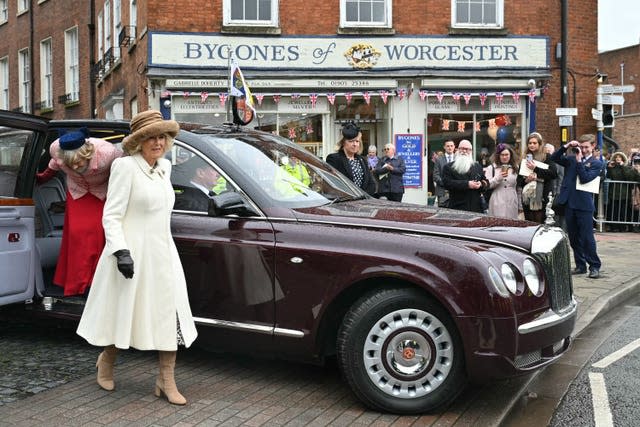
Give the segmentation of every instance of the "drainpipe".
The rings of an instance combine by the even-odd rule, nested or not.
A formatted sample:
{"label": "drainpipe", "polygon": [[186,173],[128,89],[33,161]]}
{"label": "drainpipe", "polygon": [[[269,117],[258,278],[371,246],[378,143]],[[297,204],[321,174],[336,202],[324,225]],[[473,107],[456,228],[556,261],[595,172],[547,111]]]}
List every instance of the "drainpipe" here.
{"label": "drainpipe", "polygon": [[88,27],[89,33],[89,46],[88,53],[90,65],[90,84],[89,91],[90,113],[90,118],[96,118],[96,77],[94,72],[95,62],[95,47],[94,49],[95,41],[95,0],[91,0],[89,6],[90,11],[89,13],[90,19]]}
{"label": "drainpipe", "polygon": [[29,5],[29,19],[30,23],[29,40],[29,76],[30,82],[29,89],[30,105],[29,107],[31,114],[35,114],[35,99],[34,101],[35,93],[35,89],[34,56],[34,21],[33,4],[33,0],[30,0]]}
{"label": "drainpipe", "polygon": [[[568,31],[568,0],[561,0],[561,77],[561,107],[568,107],[567,69],[567,53]],[[567,141],[566,135],[567,136],[566,128],[562,128],[561,132],[562,134],[562,142],[564,145]]]}

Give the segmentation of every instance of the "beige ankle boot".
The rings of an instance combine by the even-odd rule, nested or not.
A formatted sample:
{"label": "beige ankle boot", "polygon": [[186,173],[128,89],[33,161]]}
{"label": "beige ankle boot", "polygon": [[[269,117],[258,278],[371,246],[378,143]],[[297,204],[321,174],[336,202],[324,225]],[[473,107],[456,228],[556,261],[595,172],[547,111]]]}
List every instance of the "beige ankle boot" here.
{"label": "beige ankle boot", "polygon": [[105,347],[102,353],[98,357],[96,365],[98,371],[97,376],[97,382],[99,386],[105,390],[110,391],[114,390],[115,386],[113,376],[113,369],[118,349],[112,345],[111,346]]}
{"label": "beige ankle boot", "polygon": [[164,394],[169,402],[176,405],[185,405],[187,402],[185,398],[180,393],[177,388],[174,377],[174,372],[176,356],[176,352],[159,351],[159,375],[156,381],[155,394],[156,397],[160,397]]}

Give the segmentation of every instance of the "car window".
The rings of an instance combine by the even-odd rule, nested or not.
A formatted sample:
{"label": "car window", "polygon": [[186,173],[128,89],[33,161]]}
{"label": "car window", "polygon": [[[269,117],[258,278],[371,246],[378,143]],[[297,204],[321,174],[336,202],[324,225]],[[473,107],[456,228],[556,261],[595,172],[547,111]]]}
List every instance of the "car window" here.
{"label": "car window", "polygon": [[0,127],[0,197],[12,197],[14,196],[18,173],[22,158],[26,147],[32,135],[32,131],[19,130],[6,127]]}
{"label": "car window", "polygon": [[219,156],[226,157],[227,163],[238,165],[237,172],[250,180],[277,205],[289,207],[306,207],[326,204],[336,199],[348,199],[366,197],[363,192],[346,178],[338,173],[320,159],[311,153],[285,140],[273,135],[250,134],[250,135],[227,138],[212,135],[208,135],[210,142],[219,152]]}
{"label": "car window", "polygon": [[171,161],[172,165],[171,180],[175,195],[174,209],[201,212],[208,212],[208,199],[216,195],[233,190],[232,186],[222,175],[219,171],[197,154],[186,148],[174,145],[165,157]]}

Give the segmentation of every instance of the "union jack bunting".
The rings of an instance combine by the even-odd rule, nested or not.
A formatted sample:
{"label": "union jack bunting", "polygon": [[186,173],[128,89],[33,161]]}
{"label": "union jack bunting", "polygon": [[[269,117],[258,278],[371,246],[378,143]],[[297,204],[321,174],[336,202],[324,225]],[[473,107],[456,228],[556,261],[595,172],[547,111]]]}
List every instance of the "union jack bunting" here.
{"label": "union jack bunting", "polygon": [[459,103],[460,101],[461,94],[456,92],[452,94],[452,97],[456,103]]}
{"label": "union jack bunting", "polygon": [[288,133],[289,140],[290,139],[295,139],[296,137],[296,132],[295,128],[291,127],[293,128],[289,128]]}
{"label": "union jack bunting", "polygon": [[184,91],[183,94],[183,96],[185,99],[189,97],[190,96],[190,92],[186,91]]}
{"label": "union jack bunting", "polygon": [[476,132],[480,132],[481,130],[481,124],[480,122],[476,122],[475,125],[475,130]]}
{"label": "union jack bunting", "polygon": [[306,124],[306,128],[305,130],[307,134],[311,134],[314,133],[313,126],[311,122],[310,122]]}
{"label": "union jack bunting", "polygon": [[389,93],[385,90],[381,90],[380,93],[380,95],[382,99],[384,104],[387,104],[388,94]]}
{"label": "union jack bunting", "polygon": [[495,94],[495,98],[498,105],[501,105],[503,101],[504,96],[503,92],[496,92]]}
{"label": "union jack bunting", "polygon": [[363,97],[367,105],[371,104],[370,103],[370,93],[367,91],[366,90],[363,94]]}
{"label": "union jack bunting", "polygon": [[513,92],[512,95],[513,100],[517,103],[518,101],[519,103],[520,94],[517,92]]}
{"label": "union jack bunting", "polygon": [[529,99],[529,100],[531,103],[535,103],[536,95],[536,90],[534,89],[530,89],[528,93]]}
{"label": "union jack bunting", "polygon": [[336,94],[334,93],[329,93],[328,95],[327,93],[327,98],[330,104],[333,105],[334,105],[336,97]]}
{"label": "union jack bunting", "polygon": [[291,98],[292,100],[296,100],[300,98],[301,95],[297,93],[293,93],[292,95],[291,93]]}
{"label": "union jack bunting", "polygon": [[421,90],[420,89],[419,94],[421,101],[425,101],[426,98],[428,93],[426,90]]}
{"label": "union jack bunting", "polygon": [[441,102],[442,104],[443,97],[444,99],[444,94],[441,92],[437,92],[436,94],[436,98],[440,104]]}
{"label": "union jack bunting", "polygon": [[165,90],[161,93],[161,97],[163,98],[167,98],[171,96],[171,92],[167,91],[169,90]]}
{"label": "union jack bunting", "polygon": [[487,94],[485,93],[480,93],[479,95],[481,106],[484,106],[487,98]]}
{"label": "union jack bunting", "polygon": [[209,95],[209,93],[207,92],[202,92],[200,93],[201,103],[205,103]]}
{"label": "union jack bunting", "polygon": [[400,101],[403,100],[406,94],[406,90],[404,89],[399,89],[397,93],[398,93],[398,97]]}
{"label": "union jack bunting", "polygon": [[263,94],[257,94],[255,95],[254,95],[258,101],[258,105],[261,106],[264,96]]}
{"label": "union jack bunting", "polygon": [[311,102],[312,108],[315,108],[317,102],[318,96],[317,94],[313,93],[309,95],[309,98]]}
{"label": "union jack bunting", "polygon": [[433,124],[433,118],[431,117],[430,116],[427,120],[428,127],[431,127]]}
{"label": "union jack bunting", "polygon": [[273,99],[276,104],[278,104],[280,102],[281,96],[282,95],[273,95]]}
{"label": "union jack bunting", "polygon": [[489,128],[494,129],[492,128],[496,128],[498,127],[495,121],[495,119],[491,119],[487,122],[489,123]]}
{"label": "union jack bunting", "polygon": [[471,98],[471,94],[469,93],[465,93],[463,96],[466,106],[467,105],[469,104]]}
{"label": "union jack bunting", "polygon": [[450,128],[450,120],[448,119],[443,119],[442,122],[442,130],[449,130]]}
{"label": "union jack bunting", "polygon": [[353,94],[350,92],[346,92],[348,93],[344,93],[346,94],[344,95],[347,101],[347,105],[348,105],[352,102],[351,101]]}
{"label": "union jack bunting", "polygon": [[225,92],[221,92],[223,93],[219,93],[219,101],[221,106],[224,107],[225,104],[228,96],[229,95]]}
{"label": "union jack bunting", "polygon": [[464,133],[465,131],[466,122],[462,121],[458,121],[458,126],[457,128],[458,132]]}

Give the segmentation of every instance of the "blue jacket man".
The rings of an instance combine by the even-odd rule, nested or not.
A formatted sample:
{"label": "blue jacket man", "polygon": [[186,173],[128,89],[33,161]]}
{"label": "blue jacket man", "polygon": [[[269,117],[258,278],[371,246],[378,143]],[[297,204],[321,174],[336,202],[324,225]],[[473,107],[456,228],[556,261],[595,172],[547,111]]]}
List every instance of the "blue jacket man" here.
{"label": "blue jacket man", "polygon": [[591,134],[581,135],[578,141],[571,141],[552,154],[551,160],[564,167],[564,176],[556,203],[565,207],[565,219],[571,246],[574,253],[575,268],[571,273],[576,274],[585,274],[589,265],[589,278],[598,278],[601,265],[597,252],[593,228],[593,216],[595,209],[593,198],[593,193],[576,189],[577,182],[584,184],[588,183],[600,176],[603,166],[603,161],[592,156],[595,145],[595,137]]}

